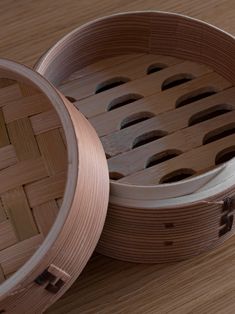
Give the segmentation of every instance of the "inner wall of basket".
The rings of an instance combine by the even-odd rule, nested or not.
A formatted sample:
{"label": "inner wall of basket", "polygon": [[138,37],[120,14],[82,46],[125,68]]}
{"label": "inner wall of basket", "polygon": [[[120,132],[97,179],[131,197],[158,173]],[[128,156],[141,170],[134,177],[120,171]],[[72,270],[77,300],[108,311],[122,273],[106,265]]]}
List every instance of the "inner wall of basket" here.
{"label": "inner wall of basket", "polygon": [[[75,105],[85,114],[99,133],[107,154],[111,179],[119,182],[140,185],[150,185],[175,182],[204,172],[234,157],[235,149],[233,145],[234,123],[234,98],[232,86],[234,81],[234,61],[232,56],[235,51],[234,39],[212,27],[194,20],[175,15],[148,12],[131,14],[119,15],[97,21],[88,25],[73,33],[58,45],[53,53],[45,61],[45,69],[43,74],[53,82],[61,86],[62,92],[73,102],[80,100]],[[142,86],[150,84],[154,79],[163,76],[169,66],[160,55],[173,57],[169,62],[172,70],[161,85],[162,95],[174,96],[169,89],[176,91],[185,84],[181,95],[175,101],[175,112],[165,115],[165,125],[170,120],[174,121],[181,113],[183,117],[196,100],[201,109],[197,111],[187,119],[190,131],[181,132],[185,139],[185,143],[181,141],[180,148],[175,145],[174,137],[169,137],[169,132],[164,129],[155,113],[148,109],[145,96],[140,93]],[[156,59],[149,63],[145,75],[151,75],[152,80],[144,78],[140,85],[140,90],[134,88],[129,76],[118,72],[114,59],[108,58],[131,54],[131,61],[126,63],[127,68],[134,64],[133,59],[138,57],[136,65],[143,64],[144,54],[155,55]],[[89,85],[105,63],[106,58],[107,71],[103,71],[107,79],[100,80],[92,94],[84,97],[79,92],[78,88],[84,80],[84,86]],[[204,134],[201,143],[202,148],[194,151],[198,144],[190,148],[191,154],[186,153],[188,138],[193,142],[198,132],[203,130]],[[118,121],[120,130],[111,128],[106,134],[101,125],[114,124]],[[140,107],[140,112],[133,111],[133,115],[129,115],[128,109],[136,105]],[[195,65],[183,64],[184,60],[193,60],[198,68],[192,71]],[[138,135],[125,147],[131,133],[133,137],[137,131]],[[204,85],[194,83],[201,80],[196,76],[204,76]],[[178,68],[178,72],[174,72],[179,58],[183,66]],[[146,124],[151,124],[155,118],[156,124],[147,131]],[[124,110],[127,110],[126,115],[121,121],[117,120]],[[95,107],[104,105],[103,113]],[[118,146],[122,147],[115,153],[111,150]],[[205,168],[194,164],[203,164],[205,161]],[[202,63],[210,67],[202,69]],[[158,152],[154,152],[153,145],[155,144]],[[142,135],[137,129],[143,127]],[[180,142],[181,135],[175,140]],[[167,97],[162,96],[167,104]],[[137,121],[138,127],[132,124]],[[172,162],[179,166],[173,167]],[[171,141],[171,146],[165,143]],[[54,71],[55,67],[61,71]],[[196,153],[200,157],[198,162]],[[213,70],[218,73],[209,73]],[[76,88],[78,93],[73,93]],[[112,71],[113,77],[109,77]],[[112,92],[112,98],[108,97]]]}
{"label": "inner wall of basket", "polygon": [[[42,243],[54,222],[62,202],[66,180],[67,166],[67,159],[66,144],[60,120],[48,99],[35,86],[29,85],[27,81],[18,81],[13,74],[9,80],[9,70],[7,78],[0,78],[0,283],[5,280],[14,273],[29,259]],[[3,69],[0,74],[4,74]]]}

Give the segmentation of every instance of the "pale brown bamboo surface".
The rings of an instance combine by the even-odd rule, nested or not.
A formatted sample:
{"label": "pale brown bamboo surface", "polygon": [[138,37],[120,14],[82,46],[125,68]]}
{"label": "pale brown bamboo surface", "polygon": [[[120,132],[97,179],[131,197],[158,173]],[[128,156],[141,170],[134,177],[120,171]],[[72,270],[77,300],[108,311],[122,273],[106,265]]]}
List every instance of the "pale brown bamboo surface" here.
{"label": "pale brown bamboo surface", "polygon": [[[61,124],[58,115],[44,95],[37,90],[20,82],[0,78],[0,98],[1,116],[0,139],[0,190],[1,196],[0,201],[1,205],[0,242],[0,267],[2,275],[7,278],[24,264],[40,245],[52,226],[59,210],[57,199],[63,197],[66,180],[67,162],[67,155],[65,143],[63,140]],[[49,113],[55,114],[58,124],[48,131],[45,116]],[[42,133],[36,132],[39,120]]]}
{"label": "pale brown bamboo surface", "polygon": [[[100,256],[95,257],[87,267],[82,276],[72,288],[48,313],[171,313],[235,313],[235,255],[234,251],[235,239],[233,238],[218,250],[206,255],[203,255],[185,262],[172,265],[136,265],[113,260]],[[235,4],[233,0],[225,1],[212,0],[208,1],[197,0],[193,1],[186,0],[180,1],[173,0],[165,1],[151,0],[129,1],[110,1],[106,0],[78,1],[60,1],[21,1],[1,0],[0,5],[0,34],[1,38],[0,57],[8,57],[32,65],[40,55],[58,39],[67,32],[85,22],[100,16],[122,11],[150,9],[174,11],[202,19],[235,34]]]}

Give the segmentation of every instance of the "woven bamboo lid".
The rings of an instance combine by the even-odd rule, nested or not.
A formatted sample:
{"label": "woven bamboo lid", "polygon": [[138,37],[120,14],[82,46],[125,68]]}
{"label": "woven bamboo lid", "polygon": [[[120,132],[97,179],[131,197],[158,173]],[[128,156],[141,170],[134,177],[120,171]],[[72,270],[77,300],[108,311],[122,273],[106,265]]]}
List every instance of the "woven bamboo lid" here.
{"label": "woven bamboo lid", "polygon": [[106,153],[110,173],[111,189],[108,215],[97,251],[112,257],[135,262],[157,262],[176,261],[188,258],[218,245],[234,233],[235,229],[232,221],[233,209],[224,205],[224,198],[233,195],[235,183],[234,168],[235,96],[235,64],[234,60],[235,42],[232,36],[204,22],[181,15],[164,12],[145,11],[147,12],[129,12],[101,18],[78,28],[57,42],[37,63],[36,69],[58,87],[63,94],[70,97],[76,108],[86,116],[99,134]]}
{"label": "woven bamboo lid", "polygon": [[0,282],[0,313],[40,313],[62,295],[79,275],[93,252],[100,236],[106,215],[109,190],[108,171],[104,151],[96,133],[85,118],[75,109],[73,105],[58,92],[42,77],[25,66],[6,60],[0,60]]}

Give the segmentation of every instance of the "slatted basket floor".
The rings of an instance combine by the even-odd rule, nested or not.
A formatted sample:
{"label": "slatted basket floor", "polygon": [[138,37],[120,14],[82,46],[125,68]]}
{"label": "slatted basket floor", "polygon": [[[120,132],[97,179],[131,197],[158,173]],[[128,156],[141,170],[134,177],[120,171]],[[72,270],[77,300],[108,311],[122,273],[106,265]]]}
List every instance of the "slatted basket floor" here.
{"label": "slatted basket floor", "polygon": [[66,145],[60,121],[55,110],[45,96],[38,90],[30,86],[9,79],[0,79],[0,86],[0,283],[20,268],[39,247],[53,224],[60,207],[66,181],[67,161]]}
{"label": "slatted basket floor", "polygon": [[229,160],[235,156],[235,147],[233,143],[235,139],[235,89],[230,82],[205,65],[168,56],[148,54],[129,54],[102,60],[74,73],[61,84],[60,89],[90,121],[99,135],[107,156],[111,179],[117,182],[134,185],[152,185],[175,182],[203,173]]}

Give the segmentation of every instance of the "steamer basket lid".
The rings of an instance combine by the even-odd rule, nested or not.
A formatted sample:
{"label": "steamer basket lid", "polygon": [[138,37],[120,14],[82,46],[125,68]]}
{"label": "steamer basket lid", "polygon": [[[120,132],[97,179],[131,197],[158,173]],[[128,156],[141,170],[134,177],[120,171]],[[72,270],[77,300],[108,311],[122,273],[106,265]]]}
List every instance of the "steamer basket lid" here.
{"label": "steamer basket lid", "polygon": [[103,149],[98,137],[92,127],[82,114],[44,78],[39,74],[27,67],[9,60],[1,59],[0,64],[0,226],[0,302],[0,312],[14,313],[17,305],[17,313],[42,312],[59,298],[71,285],[80,274],[95,248],[103,228],[108,205],[109,187],[108,167]]}

